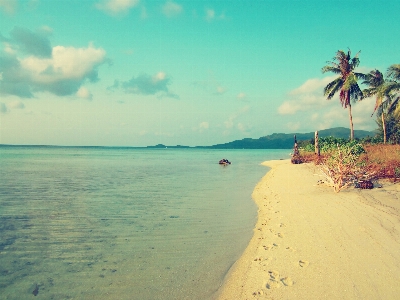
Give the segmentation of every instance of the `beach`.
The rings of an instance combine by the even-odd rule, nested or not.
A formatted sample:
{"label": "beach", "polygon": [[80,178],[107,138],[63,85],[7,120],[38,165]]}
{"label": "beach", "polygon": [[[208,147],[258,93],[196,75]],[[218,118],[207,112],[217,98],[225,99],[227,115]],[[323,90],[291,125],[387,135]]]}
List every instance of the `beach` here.
{"label": "beach", "polygon": [[272,168],[256,186],[252,196],[258,206],[258,218],[251,241],[241,257],[231,268],[217,296],[219,300],[228,299],[399,299],[400,288],[400,185],[382,181],[383,187],[370,190],[361,190],[350,187],[336,194],[332,188],[317,182],[322,178],[317,167],[311,164],[292,165],[289,160],[266,161],[262,164]]}

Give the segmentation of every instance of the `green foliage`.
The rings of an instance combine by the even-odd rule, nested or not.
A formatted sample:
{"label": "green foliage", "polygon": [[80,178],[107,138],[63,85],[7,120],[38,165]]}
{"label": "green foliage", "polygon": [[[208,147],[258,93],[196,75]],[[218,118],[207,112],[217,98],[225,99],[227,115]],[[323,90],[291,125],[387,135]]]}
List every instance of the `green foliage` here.
{"label": "green foliage", "polygon": [[[390,115],[385,115],[385,122],[386,130],[387,142],[391,144],[400,144],[400,117],[399,117],[395,114],[388,114]],[[381,116],[379,116],[376,121],[378,125],[377,136],[383,140],[383,136],[382,121]]]}
{"label": "green foliage", "polygon": [[[338,148],[345,152],[349,149],[351,149],[350,152],[355,155],[359,155],[366,152],[363,147],[361,141],[357,139],[350,141],[346,139],[342,138],[338,138],[330,136],[331,137],[319,138],[319,145],[321,154],[331,154],[337,151]],[[313,138],[311,141],[302,145],[302,150],[306,152],[314,152],[315,148],[315,142]]]}
{"label": "green foliage", "polygon": [[[335,192],[338,192],[349,185],[356,183],[359,180],[366,177],[365,164],[359,162],[359,158],[361,153],[365,152],[361,145],[353,142],[347,142],[340,145],[339,143],[329,149],[330,155],[325,162],[321,165],[321,169],[326,177],[326,183],[334,188]],[[343,142],[336,139],[330,139],[330,142]],[[326,143],[326,147],[330,146],[333,144]]]}

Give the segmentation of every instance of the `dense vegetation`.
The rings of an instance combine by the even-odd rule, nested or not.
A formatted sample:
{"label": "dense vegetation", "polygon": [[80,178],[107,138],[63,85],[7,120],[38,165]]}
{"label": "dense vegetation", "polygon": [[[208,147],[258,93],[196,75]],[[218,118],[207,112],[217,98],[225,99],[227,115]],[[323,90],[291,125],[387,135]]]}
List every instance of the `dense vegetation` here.
{"label": "dense vegetation", "polygon": [[[295,150],[291,163],[308,162],[312,161],[319,165],[325,177],[324,182],[333,187],[336,192],[352,184],[366,188],[373,188],[372,180],[383,178],[389,178],[395,182],[400,179],[400,64],[393,64],[387,69],[386,76],[377,69],[371,71],[367,74],[354,72],[360,63],[359,52],[352,58],[350,50],[346,53],[340,49],[326,67],[322,67],[322,72],[332,72],[339,75],[324,88],[324,94],[328,100],[338,93],[341,105],[349,110],[350,132],[350,139],[339,138],[335,137],[319,138],[318,142],[320,154],[315,150],[315,139],[299,141],[300,152]],[[371,108],[372,114],[377,113],[377,122],[378,128],[374,137],[366,137],[362,139],[354,138],[351,104],[369,97],[375,97],[375,108]],[[362,90],[358,83],[359,79],[364,81],[360,84],[366,87]]]}
{"label": "dense vegetation", "polygon": [[370,181],[384,178],[389,179],[395,182],[400,180],[400,145],[392,144],[383,144],[380,136],[373,138],[356,139],[352,140],[331,137],[319,139],[320,156],[315,154],[315,149],[314,140],[304,141],[299,142],[300,154],[300,162],[313,162],[320,167],[325,176],[324,182],[333,187],[336,192],[350,185],[365,181]]}

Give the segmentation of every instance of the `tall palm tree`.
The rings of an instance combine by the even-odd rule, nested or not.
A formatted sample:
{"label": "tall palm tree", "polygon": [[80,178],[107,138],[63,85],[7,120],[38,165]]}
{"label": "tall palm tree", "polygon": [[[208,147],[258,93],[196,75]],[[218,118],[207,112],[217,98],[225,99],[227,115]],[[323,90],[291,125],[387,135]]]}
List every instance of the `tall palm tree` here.
{"label": "tall palm tree", "polygon": [[371,116],[377,111],[381,114],[384,142],[386,145],[386,136],[385,111],[384,106],[389,106],[391,98],[388,92],[387,85],[383,75],[379,70],[375,69],[366,74],[363,83],[369,87],[363,90],[363,98],[371,97],[375,95],[376,97],[376,101],[375,105],[374,110]]}
{"label": "tall palm tree", "polygon": [[387,72],[388,84],[386,91],[388,93],[392,93],[395,97],[393,102],[391,106],[392,106],[392,110],[398,110],[396,111],[399,115],[400,111],[400,104],[399,106],[400,100],[399,101],[400,95],[400,64],[394,64],[389,67]]}
{"label": "tall palm tree", "polygon": [[338,92],[340,91],[339,96],[340,101],[343,107],[349,109],[350,131],[351,129],[350,140],[354,140],[354,132],[351,108],[351,102],[362,98],[363,94],[357,82],[359,78],[365,78],[364,74],[355,72],[355,68],[359,65],[359,57],[358,59],[359,51],[352,59],[350,48],[347,53],[341,50],[337,51],[335,56],[331,62],[327,61],[328,65],[322,68],[322,73],[331,72],[339,75],[336,79],[329,83],[324,89],[324,94],[329,101]]}
{"label": "tall palm tree", "polygon": [[[395,125],[395,129],[397,137],[400,137],[400,64],[393,64],[388,68],[387,75],[388,80],[387,93],[391,94],[392,98],[392,102],[388,108],[388,112],[391,116],[394,121]],[[397,143],[400,143],[400,138],[398,138]]]}

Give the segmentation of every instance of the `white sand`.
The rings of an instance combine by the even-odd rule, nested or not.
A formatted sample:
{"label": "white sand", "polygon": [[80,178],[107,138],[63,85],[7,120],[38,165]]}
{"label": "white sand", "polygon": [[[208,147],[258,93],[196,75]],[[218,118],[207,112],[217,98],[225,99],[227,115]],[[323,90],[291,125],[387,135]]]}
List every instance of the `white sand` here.
{"label": "white sand", "polygon": [[219,299],[400,299],[400,184],[385,183],[383,189],[361,190],[350,188],[334,194],[333,189],[324,185],[317,185],[317,181],[322,178],[315,175],[319,170],[311,164],[292,165],[288,159],[284,161],[270,161],[263,163],[272,168],[257,185],[253,193],[253,197],[259,207],[258,219],[252,240],[242,256],[233,267],[219,293]]}

